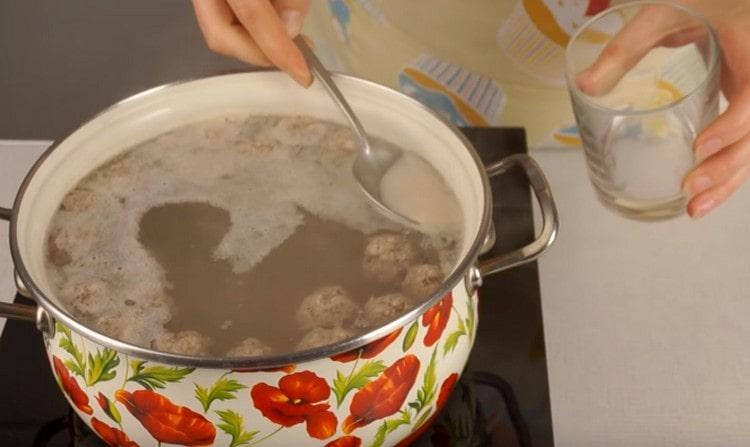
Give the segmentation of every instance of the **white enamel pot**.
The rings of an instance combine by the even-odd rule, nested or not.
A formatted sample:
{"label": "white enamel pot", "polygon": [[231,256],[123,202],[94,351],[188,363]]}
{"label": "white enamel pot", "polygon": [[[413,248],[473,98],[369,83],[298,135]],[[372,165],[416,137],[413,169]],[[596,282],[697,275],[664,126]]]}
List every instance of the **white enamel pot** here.
{"label": "white enamel pot", "polygon": [[[366,334],[331,345],[289,355],[252,358],[201,358],[155,351],[109,338],[78,322],[56,301],[44,269],[44,240],[48,223],[66,192],[91,170],[129,147],[172,128],[204,118],[232,112],[285,115],[305,114],[344,124],[343,118],[320,85],[303,90],[279,72],[257,72],[214,77],[156,88],[134,96],[106,110],[45,152],[25,178],[12,209],[0,209],[0,216],[10,220],[10,243],[19,292],[36,300],[37,306],[1,304],[0,315],[35,321],[44,338],[50,364],[63,393],[80,417],[110,445],[136,446],[177,445],[204,446],[289,445],[342,446],[395,445],[417,435],[441,408],[467,361],[477,329],[477,289],[483,276],[533,260],[550,246],[557,231],[557,216],[550,190],[538,166],[527,155],[512,156],[485,168],[471,145],[458,130],[411,98],[385,87],[353,77],[336,75],[335,80],[370,133],[417,151],[440,171],[459,198],[465,221],[460,261],[436,294],[419,307]],[[537,240],[527,246],[495,258],[478,261],[479,253],[493,243],[489,178],[517,165],[525,171],[540,206],[543,224]]]}

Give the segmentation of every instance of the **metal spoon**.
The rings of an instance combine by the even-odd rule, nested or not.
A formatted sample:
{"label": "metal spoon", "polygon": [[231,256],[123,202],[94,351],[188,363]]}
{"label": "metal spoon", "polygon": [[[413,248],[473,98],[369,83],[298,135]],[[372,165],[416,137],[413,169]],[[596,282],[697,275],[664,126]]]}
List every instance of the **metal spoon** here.
{"label": "metal spoon", "polygon": [[414,220],[391,209],[383,203],[380,191],[380,185],[384,175],[403,154],[401,151],[386,147],[371,145],[361,123],[332,79],[330,74],[317,57],[300,34],[293,40],[304,56],[313,74],[323,85],[329,93],[331,97],[345,115],[360,144],[361,150],[354,163],[352,169],[354,177],[365,194],[382,212],[392,219],[412,226],[418,224]]}

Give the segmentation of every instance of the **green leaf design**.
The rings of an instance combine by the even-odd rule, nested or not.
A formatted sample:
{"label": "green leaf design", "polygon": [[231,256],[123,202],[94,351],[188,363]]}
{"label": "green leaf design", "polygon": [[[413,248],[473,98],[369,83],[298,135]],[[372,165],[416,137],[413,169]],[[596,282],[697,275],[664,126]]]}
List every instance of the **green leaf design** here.
{"label": "green leaf design", "polygon": [[69,328],[63,324],[59,322],[56,322],[55,325],[56,331],[62,333],[69,338],[71,337],[71,332]]}
{"label": "green leaf design", "polygon": [[[68,369],[70,371],[82,377],[85,375],[85,370],[80,368],[82,368],[77,361],[71,360],[67,360],[63,361],[63,363]],[[82,367],[85,368],[85,366]]]}
{"label": "green leaf design", "polygon": [[411,417],[409,412],[405,410],[399,411],[400,417],[396,419],[389,419],[385,421],[386,429],[387,433],[390,433],[396,430],[399,426],[403,425],[407,425],[411,423]]}
{"label": "green leaf design", "polygon": [[462,336],[467,335],[467,330],[465,325],[463,319],[459,318],[458,321],[458,328],[453,332],[448,335],[445,342],[443,352],[443,357],[454,350]]}
{"label": "green leaf design", "polygon": [[381,447],[384,442],[387,435],[387,427],[384,421],[379,427],[373,439],[373,441],[370,445],[370,447]]}
{"label": "green leaf design", "polygon": [[118,424],[120,424],[122,419],[119,411],[113,401],[112,401],[102,394],[99,396],[105,400],[105,406],[104,411],[112,420]]}
{"label": "green leaf design", "polygon": [[412,428],[411,432],[413,432],[419,429],[426,421],[432,414],[433,408],[431,407],[425,411],[415,422]]}
{"label": "green leaf design", "polygon": [[178,383],[184,378],[195,370],[195,368],[166,367],[162,366],[143,366],[148,362],[135,360],[130,363],[133,374],[126,380],[138,383],[145,388],[152,390],[155,388],[164,388],[167,383]]}
{"label": "green leaf design", "polygon": [[339,408],[348,393],[355,389],[361,389],[370,382],[372,378],[376,377],[384,371],[386,367],[383,361],[371,361],[366,363],[356,372],[353,371],[348,377],[343,375],[341,371],[337,371],[336,378],[334,379],[332,389],[336,398],[337,404]]}
{"label": "green leaf design", "polygon": [[86,368],[86,361],[84,353],[73,343],[70,329],[57,322],[56,327],[63,335],[59,342],[59,346],[71,355],[74,359],[62,361],[68,369],[75,374],[85,378]]}
{"label": "green leaf design", "polygon": [[411,422],[411,416],[408,410],[401,410],[399,413],[399,417],[385,420],[376,433],[373,442],[369,447],[379,447],[384,443],[386,436],[394,431],[399,427],[403,425],[409,425]]}
{"label": "green leaf design", "polygon": [[244,430],[244,422],[242,416],[238,413],[232,410],[217,410],[216,413],[223,422],[215,425],[232,437],[232,441],[228,447],[236,447],[246,445],[260,432],[258,431],[252,431],[248,432]]}
{"label": "green leaf design", "polygon": [[234,399],[236,398],[236,392],[247,387],[235,380],[226,378],[222,376],[209,388],[205,388],[195,383],[195,396],[203,406],[204,412],[208,412],[210,406],[213,401],[218,400],[222,401]]}
{"label": "green leaf design", "polygon": [[416,320],[409,328],[403,340],[402,345],[402,349],[404,353],[409,350],[413,344],[417,337],[419,328],[419,324]]}
{"label": "green leaf design", "polygon": [[112,370],[119,365],[120,361],[115,350],[106,348],[102,351],[97,349],[96,355],[92,356],[89,352],[88,359],[88,365],[85,378],[87,386],[91,386],[99,382],[107,381],[113,379],[116,375],[116,371]]}
{"label": "green leaf design", "polygon": [[418,414],[425,408],[431,404],[435,398],[437,387],[437,381],[435,369],[436,369],[436,355],[438,347],[436,347],[433,351],[430,362],[425,372],[422,386],[417,393],[417,401],[412,403],[416,405],[409,404],[410,407],[415,409]]}

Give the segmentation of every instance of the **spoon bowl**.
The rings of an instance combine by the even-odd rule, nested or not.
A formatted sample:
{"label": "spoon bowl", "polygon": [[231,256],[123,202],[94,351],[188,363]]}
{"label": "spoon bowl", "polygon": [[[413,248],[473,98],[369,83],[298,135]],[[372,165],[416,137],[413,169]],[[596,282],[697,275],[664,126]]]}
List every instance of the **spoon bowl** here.
{"label": "spoon bowl", "polygon": [[323,65],[301,35],[298,35],[294,40],[309,66],[315,78],[321,82],[331,97],[345,115],[360,145],[360,152],[355,161],[352,168],[353,176],[365,194],[376,207],[389,218],[412,227],[419,224],[416,221],[388,207],[383,200],[380,186],[383,178],[389,169],[403,156],[403,152],[394,148],[390,148],[371,144],[363,126],[334,82],[328,71]]}

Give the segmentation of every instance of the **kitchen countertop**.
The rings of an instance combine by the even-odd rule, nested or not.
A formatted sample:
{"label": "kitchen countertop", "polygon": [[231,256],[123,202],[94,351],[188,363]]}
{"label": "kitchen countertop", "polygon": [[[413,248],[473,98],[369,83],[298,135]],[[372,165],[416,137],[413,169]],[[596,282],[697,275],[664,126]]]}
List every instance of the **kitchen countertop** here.
{"label": "kitchen countertop", "polygon": [[685,217],[654,223],[631,221],[613,214],[597,202],[587,179],[582,151],[552,150],[534,154],[548,175],[560,212],[561,228],[557,244],[539,262],[554,431],[558,446],[606,445],[611,446],[750,446],[750,274],[750,236],[750,191],[746,185],[724,205],[697,222]]}
{"label": "kitchen countertop", "polygon": [[[561,215],[561,232],[555,247],[539,261],[555,443],[559,446],[664,446],[729,446],[750,444],[750,322],[750,276],[747,272],[750,258],[750,195],[745,187],[727,204],[697,223],[684,218],[658,223],[632,222],[606,211],[596,201],[587,180],[581,151],[547,151],[534,154],[549,176]],[[51,139],[59,137],[87,117],[120,98],[163,82],[238,69],[240,65],[207,52],[186,2],[43,0],[32,2],[18,1],[0,3],[0,139]],[[21,150],[0,149],[0,204],[8,206],[16,184],[36,155],[32,147]],[[0,221],[0,299],[9,299],[13,289],[7,259],[7,226]]]}

